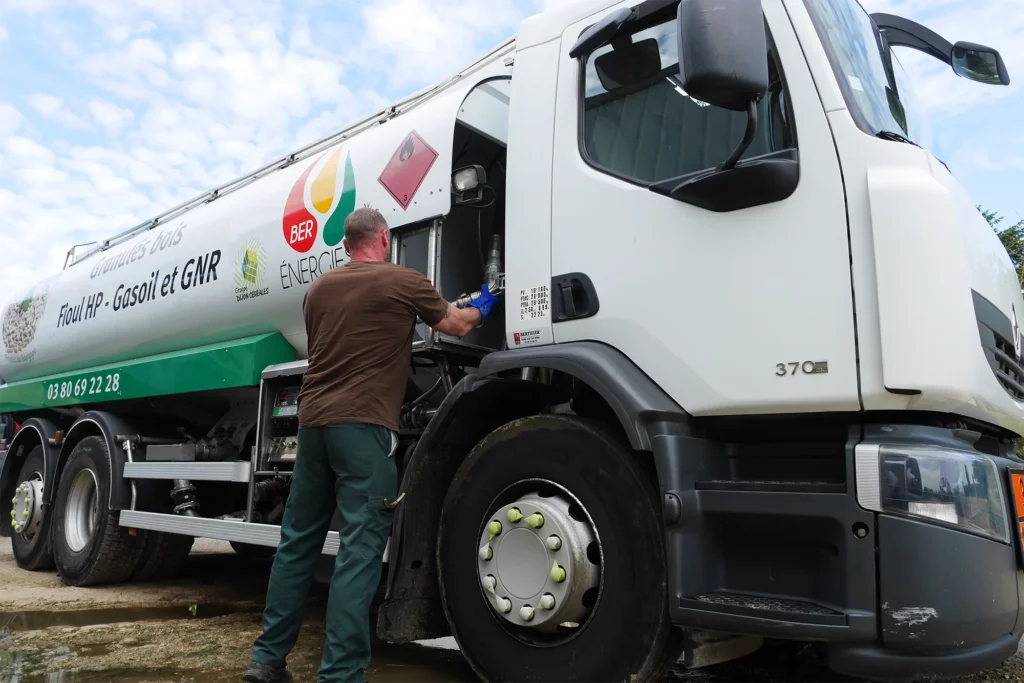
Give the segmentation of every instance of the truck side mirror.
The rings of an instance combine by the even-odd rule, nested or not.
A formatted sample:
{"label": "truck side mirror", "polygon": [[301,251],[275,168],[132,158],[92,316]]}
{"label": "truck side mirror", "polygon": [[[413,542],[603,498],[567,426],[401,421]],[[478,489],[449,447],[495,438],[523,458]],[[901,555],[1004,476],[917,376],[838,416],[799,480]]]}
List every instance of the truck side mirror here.
{"label": "truck side mirror", "polygon": [[681,0],[678,9],[678,48],[681,81],[684,89],[690,96],[714,106],[748,113],[748,124],[743,139],[727,161],[718,170],[731,170],[753,140],[756,131],[757,105],[768,89],[767,42],[760,0]]}
{"label": "truck side mirror", "polygon": [[987,84],[1000,85],[1006,85],[1010,83],[1007,69],[999,52],[987,46],[961,41],[954,44],[951,51],[951,65],[953,70],[957,75],[967,79]]}
{"label": "truck side mirror", "polygon": [[958,76],[977,82],[994,85],[1009,85],[1010,80],[1006,66],[998,51],[990,47],[974,43],[963,41],[952,44],[934,31],[912,20],[896,15],[885,13],[872,13],[871,17],[875,24],[884,34],[887,43],[892,47],[901,46],[920,51],[944,63],[949,64]]}
{"label": "truck side mirror", "polygon": [[738,162],[754,140],[757,128],[758,105],[769,87],[768,39],[760,0],[681,0],[678,9],[678,51],[682,89],[694,99],[713,106],[747,113],[747,125],[742,139],[730,157],[714,169],[660,182],[650,186],[651,191],[711,211],[734,211],[785,199],[795,191],[799,180],[799,161],[794,148]]}
{"label": "truck side mirror", "polygon": [[768,89],[767,41],[760,0],[681,0],[678,9],[678,51],[682,84],[685,91],[695,98],[713,105],[736,111],[747,111],[751,103],[759,101]]}

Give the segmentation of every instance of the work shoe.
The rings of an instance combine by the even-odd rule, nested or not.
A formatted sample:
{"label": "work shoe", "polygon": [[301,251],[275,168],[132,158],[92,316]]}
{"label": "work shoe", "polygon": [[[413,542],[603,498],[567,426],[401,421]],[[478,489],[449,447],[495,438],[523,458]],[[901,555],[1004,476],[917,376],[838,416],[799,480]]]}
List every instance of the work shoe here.
{"label": "work shoe", "polygon": [[266,664],[253,661],[248,666],[243,674],[242,678],[251,683],[292,683],[293,679],[290,673],[284,665],[276,666]]}

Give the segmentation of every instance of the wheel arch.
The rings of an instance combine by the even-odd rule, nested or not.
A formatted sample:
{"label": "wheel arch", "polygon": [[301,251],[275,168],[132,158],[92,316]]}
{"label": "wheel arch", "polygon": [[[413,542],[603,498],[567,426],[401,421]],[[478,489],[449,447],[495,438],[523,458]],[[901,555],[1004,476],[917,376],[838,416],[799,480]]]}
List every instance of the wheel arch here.
{"label": "wheel arch", "polygon": [[567,374],[584,383],[596,392],[616,415],[625,434],[634,450],[650,451],[653,436],[662,431],[661,422],[686,423],[690,419],[685,410],[623,353],[611,346],[599,342],[585,341],[493,353],[484,358],[479,368],[481,377],[524,368],[545,368]]}
{"label": "wheel arch", "polygon": [[[9,447],[0,472],[0,513],[3,519],[7,519],[12,508],[10,501],[17,483],[16,478],[26,457],[37,446],[41,446],[44,460],[44,504],[48,504],[58,460],[58,450],[53,444],[58,437],[59,427],[48,419],[35,417],[26,421],[14,437]],[[0,536],[9,537],[11,532],[7,525],[0,523]]]}
{"label": "wheel arch", "polygon": [[110,459],[110,483],[108,505],[109,510],[122,510],[131,507],[131,486],[123,479],[123,470],[128,458],[124,450],[116,440],[116,436],[135,433],[130,424],[118,416],[100,411],[90,411],[81,415],[68,431],[62,442],[57,467],[58,475],[54,477],[53,486],[48,487],[50,491],[46,500],[50,502],[58,478],[76,445],[86,438],[92,436],[98,436],[104,439]]}
{"label": "wheel arch", "polygon": [[519,371],[528,368],[544,368],[569,376],[594,392],[614,415],[615,425],[634,451],[651,452],[653,440],[660,434],[686,428],[690,419],[687,413],[621,352],[608,345],[592,342],[582,342],[551,346],[498,352],[485,356],[477,372],[464,377],[446,397],[407,461],[399,490],[411,492],[397,510],[393,526],[388,571],[387,596],[378,614],[378,636],[392,643],[447,636],[436,572],[435,545],[443,501],[454,474],[472,448],[490,432],[513,420],[534,415],[570,397],[560,387],[523,379]]}

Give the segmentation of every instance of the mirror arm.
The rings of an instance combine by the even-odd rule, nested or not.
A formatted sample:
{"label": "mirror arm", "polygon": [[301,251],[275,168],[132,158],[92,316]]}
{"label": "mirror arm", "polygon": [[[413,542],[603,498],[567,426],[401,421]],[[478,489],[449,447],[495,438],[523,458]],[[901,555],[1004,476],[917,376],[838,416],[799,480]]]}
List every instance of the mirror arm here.
{"label": "mirror arm", "polygon": [[931,56],[947,65],[951,65],[953,45],[939,34],[918,23],[900,16],[884,13],[872,13],[871,18],[883,33],[890,46],[902,46],[917,50]]}
{"label": "mirror arm", "polygon": [[730,170],[734,168],[742,155],[746,152],[753,140],[756,132],[757,122],[757,99],[752,99],[748,102],[747,109],[747,123],[743,138],[736,149],[728,159],[717,167],[716,171],[721,171]]}

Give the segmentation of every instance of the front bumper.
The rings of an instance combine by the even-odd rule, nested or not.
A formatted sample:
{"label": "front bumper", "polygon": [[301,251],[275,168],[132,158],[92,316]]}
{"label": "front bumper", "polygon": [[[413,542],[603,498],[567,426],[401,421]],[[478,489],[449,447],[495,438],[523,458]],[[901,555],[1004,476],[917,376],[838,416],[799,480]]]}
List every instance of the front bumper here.
{"label": "front bumper", "polygon": [[[1007,468],[1020,464],[993,457],[1000,471],[1012,540],[1005,543],[933,523],[866,510],[857,503],[855,444],[862,440],[859,426],[845,447],[844,472],[828,481],[769,481],[762,472],[757,481],[729,478],[738,468],[729,464],[731,449],[688,436],[660,436],[653,447],[665,504],[670,614],[675,625],[786,639],[826,641],[831,667],[840,673],[876,680],[901,680],[927,675],[969,674],[994,667],[1015,653],[1024,623],[1024,575]],[[899,424],[869,429],[863,439],[969,449],[960,432]]]}

